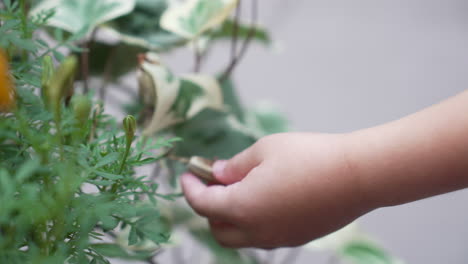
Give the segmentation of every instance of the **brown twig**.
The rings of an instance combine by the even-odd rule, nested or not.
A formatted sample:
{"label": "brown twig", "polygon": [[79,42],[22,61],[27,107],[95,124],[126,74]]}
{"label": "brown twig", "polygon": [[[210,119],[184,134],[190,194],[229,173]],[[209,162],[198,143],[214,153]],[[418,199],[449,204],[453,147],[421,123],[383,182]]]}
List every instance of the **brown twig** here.
{"label": "brown twig", "polygon": [[201,69],[201,66],[203,58],[203,52],[201,52],[198,43],[198,38],[197,38],[193,40],[193,42],[195,53],[195,58],[194,71],[195,73],[199,73]]}
{"label": "brown twig", "polygon": [[235,59],[237,55],[237,50],[239,27],[239,23],[241,15],[241,6],[242,0],[239,0],[237,4],[235,13],[234,17],[233,28],[232,27],[233,34],[231,40],[231,60],[235,60]]}
{"label": "brown twig", "polygon": [[94,39],[97,33],[97,28],[95,28],[92,32],[90,38],[85,40],[83,44],[82,45],[83,50],[81,53],[81,72],[83,81],[84,89],[84,93],[88,93],[89,89],[89,55],[90,51],[89,49],[89,45]]}
{"label": "brown twig", "polygon": [[96,130],[98,123],[98,117],[101,111],[101,105],[99,104],[97,104],[95,108],[95,113],[94,111],[92,125],[89,136],[88,142],[92,142],[93,141],[95,136]]}
{"label": "brown twig", "polygon": [[244,41],[240,51],[234,59],[233,58],[224,73],[222,74],[221,79],[223,81],[229,78],[231,74],[247,52],[251,42],[257,30],[258,10],[258,0],[252,0],[252,11],[251,24],[251,28],[245,40]]}
{"label": "brown twig", "polygon": [[105,102],[105,98],[107,90],[108,85],[110,81],[113,68],[114,64],[114,57],[116,53],[117,48],[113,47],[106,62],[104,70],[104,75],[101,86],[99,90],[99,97],[100,101]]}
{"label": "brown twig", "polygon": [[83,50],[81,53],[81,72],[83,83],[84,89],[84,93],[88,93],[89,89],[88,78],[89,80],[89,44],[88,42],[84,42],[82,46]]}

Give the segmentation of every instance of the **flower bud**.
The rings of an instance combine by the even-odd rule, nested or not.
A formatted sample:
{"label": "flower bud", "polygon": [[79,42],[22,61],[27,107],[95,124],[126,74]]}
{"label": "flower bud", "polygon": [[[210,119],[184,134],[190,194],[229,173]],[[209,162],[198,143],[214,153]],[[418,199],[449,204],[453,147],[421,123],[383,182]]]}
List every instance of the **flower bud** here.
{"label": "flower bud", "polygon": [[75,95],[72,99],[72,105],[73,111],[77,120],[78,120],[80,124],[85,124],[88,120],[91,111],[92,105],[91,101],[87,96],[81,95]]}
{"label": "flower bud", "polygon": [[133,140],[136,130],[136,119],[131,115],[127,115],[123,120],[123,125],[128,142],[129,141]]}

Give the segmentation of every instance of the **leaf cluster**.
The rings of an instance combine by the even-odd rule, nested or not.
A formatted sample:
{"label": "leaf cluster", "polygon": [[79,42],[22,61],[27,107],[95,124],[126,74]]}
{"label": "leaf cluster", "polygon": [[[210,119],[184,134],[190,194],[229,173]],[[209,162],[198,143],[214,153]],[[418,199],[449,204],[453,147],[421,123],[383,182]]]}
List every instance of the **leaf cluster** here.
{"label": "leaf cluster", "polygon": [[[164,157],[156,152],[171,147],[175,139],[151,139],[144,141],[140,136],[132,145],[114,118],[103,113],[102,105],[94,103],[75,107],[74,99],[84,95],[73,94],[73,87],[59,99],[57,107],[51,107],[42,80],[45,73],[42,61],[45,55],[59,54],[56,47],[50,48],[46,42],[36,37],[37,30],[41,28],[51,13],[29,18],[20,2],[4,1],[0,12],[2,36],[0,40],[0,47],[6,51],[11,61],[11,71],[16,83],[16,107],[7,113],[0,113],[0,263],[109,263],[108,257],[120,257],[130,259],[145,259],[152,256],[161,243],[166,243],[170,237],[170,226],[157,207],[158,199],[169,198],[159,193],[159,185],[136,173],[136,168],[155,162]],[[130,235],[125,243],[118,243],[114,233],[125,229],[130,229]],[[154,246],[148,249],[134,246],[151,241]],[[75,34],[65,40],[79,39]],[[79,109],[93,106],[94,110],[89,114],[91,109]],[[88,96],[85,100],[93,101]]]}

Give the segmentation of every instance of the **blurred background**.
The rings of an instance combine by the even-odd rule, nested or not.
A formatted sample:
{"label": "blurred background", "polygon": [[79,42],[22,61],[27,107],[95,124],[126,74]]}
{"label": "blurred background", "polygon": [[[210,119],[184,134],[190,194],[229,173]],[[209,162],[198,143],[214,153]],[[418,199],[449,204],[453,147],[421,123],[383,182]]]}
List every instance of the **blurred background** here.
{"label": "blurred background", "polygon": [[[295,131],[334,132],[347,132],[388,122],[422,109],[464,90],[468,84],[468,0],[340,0],[261,0],[260,23],[270,30],[275,43],[271,49],[253,45],[241,66],[236,70],[235,78],[244,102],[250,105],[266,100],[273,102],[281,108],[291,120]],[[438,264],[443,263],[459,264],[468,262],[468,191],[461,191],[397,207],[381,209],[361,218],[360,222],[365,230],[374,235],[385,247],[408,263]],[[228,45],[217,49],[211,56],[210,63],[211,67],[224,63],[228,49]],[[186,68],[186,53],[172,53],[166,60],[175,67]],[[323,257],[304,251],[300,256],[300,263],[322,263]]]}

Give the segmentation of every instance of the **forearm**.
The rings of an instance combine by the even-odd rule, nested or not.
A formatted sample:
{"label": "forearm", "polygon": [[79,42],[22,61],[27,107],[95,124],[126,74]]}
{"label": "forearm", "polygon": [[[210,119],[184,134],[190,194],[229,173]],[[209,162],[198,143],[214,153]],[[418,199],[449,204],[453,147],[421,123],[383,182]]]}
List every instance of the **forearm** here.
{"label": "forearm", "polygon": [[468,92],[464,92],[439,104],[394,122],[377,127],[356,132],[350,135],[349,163],[351,171],[357,175],[364,197],[376,207],[396,205],[468,187]]}

